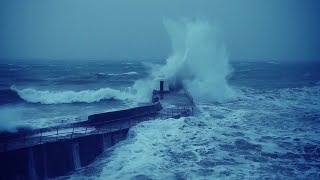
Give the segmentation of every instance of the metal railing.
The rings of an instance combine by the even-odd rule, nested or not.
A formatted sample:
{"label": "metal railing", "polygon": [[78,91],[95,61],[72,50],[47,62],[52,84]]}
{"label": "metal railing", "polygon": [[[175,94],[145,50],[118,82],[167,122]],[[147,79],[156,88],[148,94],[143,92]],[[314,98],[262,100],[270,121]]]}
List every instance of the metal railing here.
{"label": "metal railing", "polygon": [[105,122],[85,123],[77,125],[70,127],[66,125],[62,126],[58,126],[51,128],[45,128],[28,132],[10,136],[2,136],[0,141],[0,152],[5,151],[27,147],[48,142],[52,142],[62,140],[75,138],[90,135],[106,133],[118,131],[125,129],[128,129],[134,126],[138,123],[144,121],[153,120],[158,118],[161,119],[176,118],[188,116],[193,115],[193,106],[180,106],[178,107],[164,109],[156,113],[146,113],[134,116],[118,119],[113,120]]}
{"label": "metal railing", "polygon": [[189,103],[192,105],[190,106],[195,106],[194,103],[192,95],[185,89],[183,89],[183,91],[186,96],[189,100]]}

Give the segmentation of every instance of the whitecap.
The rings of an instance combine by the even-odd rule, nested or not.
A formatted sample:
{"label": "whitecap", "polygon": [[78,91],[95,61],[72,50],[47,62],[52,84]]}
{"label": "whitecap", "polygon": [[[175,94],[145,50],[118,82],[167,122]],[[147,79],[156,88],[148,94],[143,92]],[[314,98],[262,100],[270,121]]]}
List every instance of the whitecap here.
{"label": "whitecap", "polygon": [[11,86],[11,90],[16,91],[20,97],[26,101],[31,103],[52,104],[71,103],[80,102],[91,103],[98,102],[102,100],[110,99],[125,100],[130,100],[135,101],[137,99],[134,94],[109,88],[103,88],[96,90],[70,91],[72,90],[62,91],[39,90],[31,88],[22,89],[22,90],[18,89],[14,86]]}
{"label": "whitecap", "polygon": [[118,73],[119,74],[115,73],[111,73],[107,75],[111,76],[115,76],[128,75],[139,75],[139,73],[132,71],[132,72]]}

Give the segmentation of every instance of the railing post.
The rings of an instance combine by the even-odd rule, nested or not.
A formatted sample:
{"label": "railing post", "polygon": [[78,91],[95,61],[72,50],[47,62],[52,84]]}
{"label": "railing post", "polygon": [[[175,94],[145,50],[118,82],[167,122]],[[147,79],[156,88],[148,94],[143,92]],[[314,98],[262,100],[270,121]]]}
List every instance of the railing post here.
{"label": "railing post", "polygon": [[71,138],[70,139],[74,138],[73,137],[74,129],[74,126],[71,134]]}

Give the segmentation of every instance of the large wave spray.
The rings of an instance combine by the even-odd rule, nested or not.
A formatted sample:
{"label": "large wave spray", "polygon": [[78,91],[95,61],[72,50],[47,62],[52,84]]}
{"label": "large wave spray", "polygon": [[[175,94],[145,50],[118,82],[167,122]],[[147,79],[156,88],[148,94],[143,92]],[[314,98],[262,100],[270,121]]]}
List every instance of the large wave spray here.
{"label": "large wave spray", "polygon": [[[218,34],[216,28],[206,21],[201,20],[187,21],[189,20],[179,21],[165,20],[164,24],[170,36],[172,45],[172,55],[166,60],[166,64],[158,69],[154,68],[151,76],[153,81],[156,79],[166,79],[172,87],[177,88],[184,87],[193,95],[196,101],[209,101],[222,102],[234,97],[234,93],[227,83],[227,77],[231,74],[228,55],[224,46],[219,40]],[[136,85],[140,84],[145,84],[145,82],[137,82]],[[155,85],[151,83],[150,87],[154,87]]]}

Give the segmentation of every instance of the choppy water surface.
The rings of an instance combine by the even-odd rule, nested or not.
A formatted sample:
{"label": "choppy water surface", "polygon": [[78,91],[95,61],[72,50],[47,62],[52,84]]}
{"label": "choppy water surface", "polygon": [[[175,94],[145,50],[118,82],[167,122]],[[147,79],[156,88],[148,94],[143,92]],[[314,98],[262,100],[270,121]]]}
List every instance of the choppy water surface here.
{"label": "choppy water surface", "polygon": [[[130,179],[259,179],[320,179],[320,93],[319,74],[315,65],[309,66],[284,65],[265,63],[236,63],[231,82],[238,95],[236,100],[223,103],[197,103],[198,112],[195,117],[144,122],[130,130],[128,139],[122,142],[106,152],[91,165],[75,173],[71,178]],[[275,73],[283,76],[276,76]],[[296,68],[294,72],[291,68]]]}
{"label": "choppy water surface", "polygon": [[[103,154],[92,164],[63,179],[194,179],[320,179],[320,79],[319,64],[298,63],[300,64],[237,62],[232,64],[233,72],[229,80],[232,88],[235,92],[237,98],[222,103],[202,102],[196,102],[197,112],[194,117],[143,122],[130,130],[128,138]],[[139,79],[147,77],[150,72],[142,63],[134,62],[110,62],[106,64],[96,63],[66,65],[60,64],[1,64],[1,99],[2,129],[9,129],[20,123],[26,123],[33,127],[43,127],[58,124],[62,121],[69,122],[83,120],[91,113],[107,111],[120,108],[129,107],[136,102],[135,96],[126,91]],[[11,123],[9,127],[2,127]]]}
{"label": "choppy water surface", "polygon": [[0,130],[7,130],[14,131],[16,126],[28,126],[32,128],[46,127],[63,123],[67,123],[86,120],[88,115],[95,113],[109,111],[135,105],[134,97],[131,93],[126,93],[126,88],[131,87],[136,80],[146,76],[145,68],[141,63],[105,61],[91,62],[71,62],[67,63],[61,62],[25,62],[0,62],[0,113],[2,117],[0,120]]}

